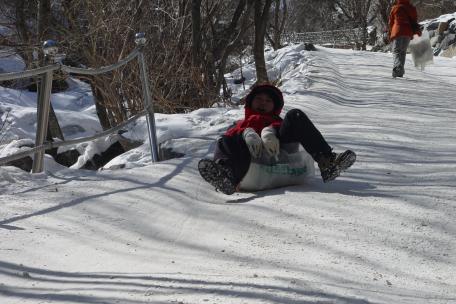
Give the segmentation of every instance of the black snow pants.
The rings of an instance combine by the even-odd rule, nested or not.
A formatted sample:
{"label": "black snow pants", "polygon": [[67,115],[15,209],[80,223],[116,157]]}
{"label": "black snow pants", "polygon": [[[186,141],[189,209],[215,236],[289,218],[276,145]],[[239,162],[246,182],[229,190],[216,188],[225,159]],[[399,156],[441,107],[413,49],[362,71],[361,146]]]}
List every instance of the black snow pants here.
{"label": "black snow pants", "polygon": [[[293,109],[288,111],[282,123],[277,135],[281,144],[295,143],[299,142],[315,161],[319,155],[329,154],[332,150],[318,129],[314,125],[304,112],[298,109]],[[248,148],[241,134],[233,136],[223,136],[218,139],[215,150],[214,156],[214,160],[218,160],[232,169],[237,183],[241,181],[249,169],[251,158]]]}

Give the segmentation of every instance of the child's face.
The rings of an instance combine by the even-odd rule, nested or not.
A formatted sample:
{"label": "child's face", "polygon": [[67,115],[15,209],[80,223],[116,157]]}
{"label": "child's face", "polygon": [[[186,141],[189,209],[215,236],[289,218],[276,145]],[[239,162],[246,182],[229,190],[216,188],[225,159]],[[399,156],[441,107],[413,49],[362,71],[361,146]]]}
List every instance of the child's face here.
{"label": "child's face", "polygon": [[254,96],[254,97],[252,101],[251,107],[254,111],[262,113],[271,113],[274,109],[274,102],[273,100],[268,94],[264,93],[259,93]]}

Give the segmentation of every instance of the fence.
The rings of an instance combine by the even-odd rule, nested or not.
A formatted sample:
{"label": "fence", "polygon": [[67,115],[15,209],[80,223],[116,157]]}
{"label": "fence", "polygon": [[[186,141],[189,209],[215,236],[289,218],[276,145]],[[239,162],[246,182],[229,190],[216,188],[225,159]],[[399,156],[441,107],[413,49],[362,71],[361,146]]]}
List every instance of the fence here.
{"label": "fence", "polygon": [[327,31],[313,32],[293,33],[289,33],[284,35],[284,40],[289,43],[301,43],[301,42],[317,44],[349,45],[355,45],[362,40],[363,34],[361,29],[349,29],[347,30],[339,30]]}
{"label": "fence", "polygon": [[[51,40],[46,41],[43,45],[43,51],[46,57],[52,61],[52,64],[39,68],[13,73],[6,73],[0,74],[0,81],[12,80],[37,76],[41,76],[40,87],[37,96],[37,128],[35,142],[35,146],[29,150],[13,154],[6,157],[0,158],[0,165],[34,154],[32,172],[38,173],[43,171],[44,155],[45,150],[58,147],[90,141],[116,132],[129,123],[145,115],[147,116],[147,121],[150,147],[151,151],[152,162],[156,162],[159,160],[156,135],[156,130],[153,106],[150,91],[147,69],[143,53],[143,49],[146,43],[146,38],[143,32],[135,34],[135,42],[137,46],[127,57],[112,65],[94,69],[77,68],[64,65],[56,62],[57,54],[58,50],[55,42]],[[126,64],[137,58],[140,69],[140,73],[144,110],[117,126],[93,136],[58,142],[44,142],[46,137],[49,118],[50,102],[53,74],[59,70],[72,74],[87,75],[95,75],[109,72]]]}

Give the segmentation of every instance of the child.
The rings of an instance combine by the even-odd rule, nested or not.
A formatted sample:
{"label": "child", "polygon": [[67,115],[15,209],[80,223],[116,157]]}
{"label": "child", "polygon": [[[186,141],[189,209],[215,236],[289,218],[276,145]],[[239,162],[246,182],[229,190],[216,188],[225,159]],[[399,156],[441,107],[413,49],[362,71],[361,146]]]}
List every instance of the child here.
{"label": "child", "polygon": [[273,158],[277,158],[280,151],[280,145],[299,142],[318,164],[324,183],[333,180],[343,171],[349,168],[356,161],[356,154],[352,151],[348,150],[340,154],[334,153],[321,134],[305,114],[300,109],[293,109],[288,112],[283,120],[279,115],[284,105],[282,93],[277,87],[269,84],[262,84],[254,87],[246,97],[245,108],[245,119],[237,122],[235,126],[227,131],[217,142],[213,160],[205,159],[200,160],[198,167],[201,176],[217,190],[229,195],[234,193],[237,187],[249,169],[251,159],[258,159],[265,153]]}

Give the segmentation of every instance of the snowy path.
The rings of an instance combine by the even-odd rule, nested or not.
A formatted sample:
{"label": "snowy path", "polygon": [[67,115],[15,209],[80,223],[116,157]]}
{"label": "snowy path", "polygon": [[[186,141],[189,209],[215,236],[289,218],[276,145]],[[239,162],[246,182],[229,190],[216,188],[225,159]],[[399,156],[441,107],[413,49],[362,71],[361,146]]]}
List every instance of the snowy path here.
{"label": "snowy path", "polygon": [[[358,163],[334,183],[324,184],[316,177],[306,185],[278,189],[251,194],[239,193],[230,197],[211,191],[197,174],[196,165],[201,153],[152,165],[126,170],[91,172],[68,170],[45,175],[30,176],[14,169],[0,169],[0,205],[0,303],[337,303],[369,304],[374,303],[456,303],[456,153],[456,61],[438,58],[436,64],[424,73],[414,70],[408,61],[406,79],[390,79],[391,56],[386,54],[323,49],[319,52],[292,53],[302,61],[283,75],[286,108],[299,107],[311,117],[337,151],[352,147],[358,154]],[[201,141],[208,150],[210,141]]]}

